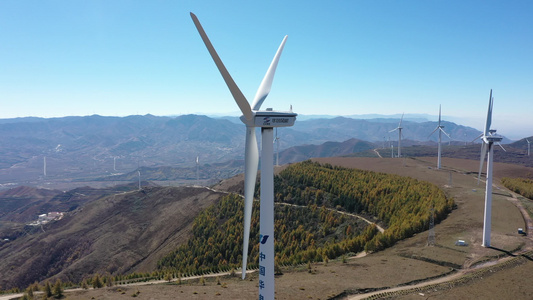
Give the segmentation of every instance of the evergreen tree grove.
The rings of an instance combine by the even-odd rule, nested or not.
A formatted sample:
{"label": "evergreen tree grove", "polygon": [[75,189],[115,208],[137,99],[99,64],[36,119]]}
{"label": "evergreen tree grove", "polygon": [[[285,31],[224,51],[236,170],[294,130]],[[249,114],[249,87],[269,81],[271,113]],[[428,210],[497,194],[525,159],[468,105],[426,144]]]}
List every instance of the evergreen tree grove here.
{"label": "evergreen tree grove", "polygon": [[[434,206],[435,222],[444,219],[453,207],[453,199],[447,199],[439,188],[429,183],[395,175],[337,167],[307,161],[289,166],[274,178],[275,190],[275,243],[276,263],[280,265],[304,263],[336,258],[349,253],[356,253],[362,251],[378,251],[392,245],[397,241],[429,228],[430,208]],[[243,212],[243,199],[236,195],[228,195],[199,215],[193,222],[192,237],[189,241],[164,257],[158,263],[158,268],[165,272],[192,274],[202,274],[206,272],[227,271],[240,267],[242,258]],[[249,254],[249,268],[257,267],[259,243],[252,243],[259,240],[259,205],[255,201],[253,207]],[[380,233],[375,225],[370,225],[358,218],[338,212],[338,210],[355,214],[371,215],[380,220],[386,227],[385,233]]]}

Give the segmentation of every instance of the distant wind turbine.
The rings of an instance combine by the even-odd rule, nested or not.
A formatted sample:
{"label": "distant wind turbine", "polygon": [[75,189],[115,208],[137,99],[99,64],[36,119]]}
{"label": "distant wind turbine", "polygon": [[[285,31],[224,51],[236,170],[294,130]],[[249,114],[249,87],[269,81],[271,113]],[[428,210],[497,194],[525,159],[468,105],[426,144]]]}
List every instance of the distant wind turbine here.
{"label": "distant wind turbine", "polygon": [[482,246],[486,247],[490,247],[491,221],[492,197],[492,181],[493,159],[493,147],[495,143],[499,143],[502,139],[502,137],[495,134],[497,130],[490,129],[492,118],[492,110],[493,104],[492,89],[490,90],[489,103],[486,121],[484,131],[481,137],[482,143],[480,163],[480,167],[478,175],[478,183],[480,178],[486,154],[487,156],[486,188],[485,195],[484,222],[483,233],[483,239]]}
{"label": "distant wind turbine", "polygon": [[402,130],[403,128],[401,126],[403,119],[404,113],[402,113],[402,116],[400,121],[398,127],[394,129],[389,131],[390,132],[392,132],[398,130],[399,137],[398,140],[398,157],[401,157],[401,148]]}
{"label": "distant wind turbine", "polygon": [[531,143],[526,137],[527,147],[528,145],[528,150],[527,151],[529,157],[530,155],[530,143]]}
{"label": "distant wind turbine", "polygon": [[441,169],[441,137],[442,133],[443,133],[451,139],[451,137],[443,130],[444,126],[441,125],[441,107],[439,104],[439,114],[438,125],[435,129],[429,136],[430,136],[438,130],[439,131],[438,140],[438,156],[437,169]]}
{"label": "distant wind turbine", "polygon": [[200,186],[199,181],[199,157],[197,154],[196,161],[196,172],[197,186]]}
{"label": "distant wind turbine", "polygon": [[251,106],[234,81],[222,62],[196,16],[191,12],[191,17],[203,41],[242,113],[241,120],[246,126],[245,167],[245,192],[243,251],[243,258],[242,279],[246,277],[246,269],[254,190],[258,167],[259,156],[255,128],[261,127],[262,138],[261,173],[260,229],[259,252],[259,299],[274,299],[274,197],[273,174],[273,128],[291,126],[295,123],[297,114],[292,112],[278,112],[268,108],[264,111],[258,111],[270,91],[277,65],[287,37],[284,38],[276,53],[272,62],[261,83]]}
{"label": "distant wind turbine", "polygon": [[47,174],[47,169],[46,156],[44,156],[43,161],[43,174],[46,178]]}

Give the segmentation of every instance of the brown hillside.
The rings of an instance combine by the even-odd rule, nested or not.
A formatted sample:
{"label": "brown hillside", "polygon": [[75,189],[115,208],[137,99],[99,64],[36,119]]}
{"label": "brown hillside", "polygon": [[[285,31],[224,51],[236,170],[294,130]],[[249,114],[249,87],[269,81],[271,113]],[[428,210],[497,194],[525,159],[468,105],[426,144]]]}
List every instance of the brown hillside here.
{"label": "brown hillside", "polygon": [[221,194],[203,188],[181,187],[151,187],[140,191],[126,192],[98,199],[68,214],[61,220],[33,230],[34,233],[0,245],[0,256],[2,260],[0,267],[0,287],[22,286],[51,277],[78,282],[87,274],[108,272],[112,274],[134,271],[151,271],[155,269],[157,260],[188,238],[191,222],[199,212],[219,199]]}

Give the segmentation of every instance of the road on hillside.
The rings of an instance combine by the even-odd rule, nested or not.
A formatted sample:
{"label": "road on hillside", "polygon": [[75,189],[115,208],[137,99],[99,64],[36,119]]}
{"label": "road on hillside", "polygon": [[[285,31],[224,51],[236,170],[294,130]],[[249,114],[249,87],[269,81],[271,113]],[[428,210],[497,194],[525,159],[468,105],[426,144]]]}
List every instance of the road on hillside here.
{"label": "road on hillside", "polygon": [[[474,271],[480,269],[498,264],[513,258],[508,256],[494,261],[491,261],[485,264],[478,265],[477,267],[460,270],[456,273],[433,280],[411,285],[386,289],[374,292],[345,297],[346,299],[351,300],[365,299],[378,294],[397,291],[414,289],[450,281],[454,280]],[[511,191],[507,190],[511,196],[505,198],[512,203],[518,208],[522,215],[527,228],[526,245],[520,250],[513,254],[517,255],[529,251],[533,249],[533,220],[526,209],[519,200],[517,194]],[[495,185],[493,184],[494,187],[500,189]],[[478,181],[477,177],[474,178]]]}

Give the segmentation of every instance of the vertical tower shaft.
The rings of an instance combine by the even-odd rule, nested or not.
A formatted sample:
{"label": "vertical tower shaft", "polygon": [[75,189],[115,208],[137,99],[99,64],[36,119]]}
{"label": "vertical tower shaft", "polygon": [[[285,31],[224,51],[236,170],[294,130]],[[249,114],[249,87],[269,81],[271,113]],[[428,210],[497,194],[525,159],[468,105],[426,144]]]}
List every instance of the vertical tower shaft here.
{"label": "vertical tower shaft", "polygon": [[398,146],[398,157],[401,157],[401,134],[402,128],[398,128],[399,135]]}
{"label": "vertical tower shaft", "polygon": [[275,256],[274,249],[274,196],[273,173],[273,128],[267,127],[262,127],[262,144],[261,169],[260,222],[259,269],[259,299],[274,300],[274,260]]}
{"label": "vertical tower shaft", "polygon": [[487,171],[486,186],[485,197],[484,218],[483,235],[483,239],[482,246],[487,247],[491,247],[491,221],[492,199],[492,182],[493,148],[493,143],[488,143],[487,166]]}

